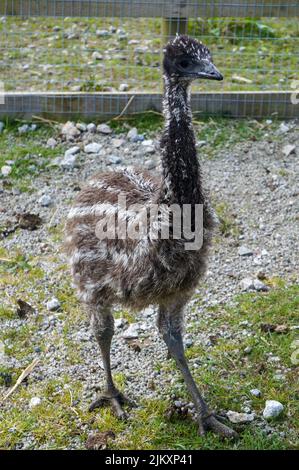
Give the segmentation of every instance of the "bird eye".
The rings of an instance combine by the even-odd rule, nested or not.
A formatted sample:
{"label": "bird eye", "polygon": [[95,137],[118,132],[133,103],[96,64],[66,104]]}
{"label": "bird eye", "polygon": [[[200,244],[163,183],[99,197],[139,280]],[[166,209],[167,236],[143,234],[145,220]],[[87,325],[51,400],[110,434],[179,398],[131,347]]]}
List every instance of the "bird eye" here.
{"label": "bird eye", "polygon": [[184,59],[180,62],[180,66],[183,68],[187,68],[189,65],[189,61],[186,59]]}

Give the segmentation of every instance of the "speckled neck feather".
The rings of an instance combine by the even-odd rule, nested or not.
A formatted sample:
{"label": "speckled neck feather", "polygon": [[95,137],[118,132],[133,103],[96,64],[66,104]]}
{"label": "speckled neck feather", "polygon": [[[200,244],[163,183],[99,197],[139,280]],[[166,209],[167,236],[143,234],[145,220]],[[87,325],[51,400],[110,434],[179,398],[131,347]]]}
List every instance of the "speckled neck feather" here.
{"label": "speckled neck feather", "polygon": [[201,177],[200,166],[197,157],[194,132],[192,122],[192,117],[190,101],[190,83],[186,81],[177,81],[164,74],[164,91],[163,108],[165,119],[165,128],[161,141],[163,176],[163,180],[160,195],[160,201],[165,203],[190,204],[199,204],[204,202],[201,187]]}

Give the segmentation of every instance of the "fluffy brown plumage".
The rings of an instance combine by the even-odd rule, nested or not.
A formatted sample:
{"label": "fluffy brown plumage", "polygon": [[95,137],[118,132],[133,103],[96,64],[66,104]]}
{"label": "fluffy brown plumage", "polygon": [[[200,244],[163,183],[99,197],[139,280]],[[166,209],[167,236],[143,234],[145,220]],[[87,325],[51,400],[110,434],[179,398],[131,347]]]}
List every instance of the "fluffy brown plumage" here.
{"label": "fluffy brown plumage", "polygon": [[[192,378],[184,356],[181,330],[184,307],[205,271],[208,251],[214,224],[214,217],[202,186],[200,166],[197,158],[190,103],[190,83],[196,78],[223,79],[212,62],[208,49],[199,42],[185,36],[177,36],[166,48],[163,62],[165,90],[163,104],[165,119],[165,127],[161,142],[162,174],[156,179],[144,171],[128,170],[95,175],[78,196],[69,214],[66,229],[66,249],[69,256],[74,282],[81,300],[86,306],[91,318],[91,322],[102,353],[107,382],[107,388],[104,394],[92,405],[92,409],[109,401],[120,418],[125,416],[122,406],[126,401],[125,397],[117,390],[113,382],[110,365],[110,346],[113,333],[113,319],[111,308],[115,303],[136,309],[155,303],[159,307],[158,326],[171,354],[175,359],[183,375],[199,415],[198,421],[201,434],[209,428],[225,436],[233,436],[233,431],[217,421],[209,411]],[[203,242],[200,248],[186,251],[186,237],[182,230],[179,239],[155,239],[150,229],[142,239],[123,238],[119,237],[98,239],[97,225],[104,215],[112,220],[117,218],[132,228],[136,222],[136,213],[118,208],[119,196],[126,197],[127,207],[137,203],[148,209],[154,204],[168,209],[173,203],[181,208],[188,203],[191,208],[191,227],[195,229],[195,217],[194,212],[196,205],[203,205]],[[171,235],[175,228],[173,219],[168,219],[162,209],[154,221],[167,221]],[[152,221],[146,218],[147,228],[152,228]]]}

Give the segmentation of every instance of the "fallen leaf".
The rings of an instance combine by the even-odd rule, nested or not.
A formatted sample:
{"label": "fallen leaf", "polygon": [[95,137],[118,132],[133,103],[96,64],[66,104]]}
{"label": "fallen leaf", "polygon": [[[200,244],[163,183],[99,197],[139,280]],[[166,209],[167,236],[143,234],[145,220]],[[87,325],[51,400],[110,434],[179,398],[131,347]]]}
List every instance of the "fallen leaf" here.
{"label": "fallen leaf", "polygon": [[276,327],[276,325],[272,324],[262,323],[261,325],[260,323],[260,328],[262,332],[274,332]]}
{"label": "fallen leaf", "polygon": [[219,339],[220,338],[216,335],[210,335],[209,338],[209,340],[213,346],[214,345],[217,344],[217,343]]}
{"label": "fallen leaf", "polygon": [[109,431],[95,433],[88,436],[85,446],[88,450],[103,450],[107,448],[107,444],[108,438],[115,439],[115,435],[113,431],[109,430]]}
{"label": "fallen leaf", "polygon": [[188,408],[183,403],[182,406],[177,406],[174,401],[166,410],[165,413],[166,418],[170,420],[175,417],[179,417],[178,416],[183,419],[187,418],[189,414]]}
{"label": "fallen leaf", "polygon": [[261,374],[267,370],[265,369],[267,369],[265,364],[263,363],[261,363],[257,366],[256,371],[259,374]]}
{"label": "fallen leaf", "polygon": [[279,334],[283,334],[288,332],[289,331],[289,327],[287,325],[283,324],[279,325],[278,324],[275,328],[275,332]]}
{"label": "fallen leaf", "polygon": [[16,312],[19,318],[25,318],[27,315],[32,314],[35,312],[34,308],[28,303],[20,299],[17,300],[18,306],[17,310]]}
{"label": "fallen leaf", "polygon": [[138,353],[141,352],[142,346],[140,342],[141,341],[135,340],[130,340],[132,341],[128,341],[128,346],[134,350],[134,351]]}
{"label": "fallen leaf", "polygon": [[287,325],[283,324],[279,325],[269,324],[261,324],[260,327],[262,332],[269,332],[273,333],[274,332],[279,334],[283,334],[288,332],[289,331],[289,327]]}
{"label": "fallen leaf", "polygon": [[22,214],[17,214],[18,222],[19,227],[23,229],[30,230],[35,230],[42,224],[42,220],[39,215],[35,214],[27,213],[20,213]]}

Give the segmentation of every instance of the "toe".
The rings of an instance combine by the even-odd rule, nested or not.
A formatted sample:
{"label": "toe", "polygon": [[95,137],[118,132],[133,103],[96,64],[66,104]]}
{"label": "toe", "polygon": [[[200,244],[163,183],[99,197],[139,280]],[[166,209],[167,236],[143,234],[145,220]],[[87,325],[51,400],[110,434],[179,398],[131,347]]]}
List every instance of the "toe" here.
{"label": "toe", "polygon": [[224,438],[233,439],[237,439],[238,437],[238,433],[236,432],[231,428],[222,423],[215,418],[215,417],[211,416],[206,420],[206,424],[207,428]]}
{"label": "toe", "polygon": [[101,397],[92,402],[91,405],[89,407],[89,411],[91,412],[96,409],[105,406],[107,403],[107,399],[103,397]]}

